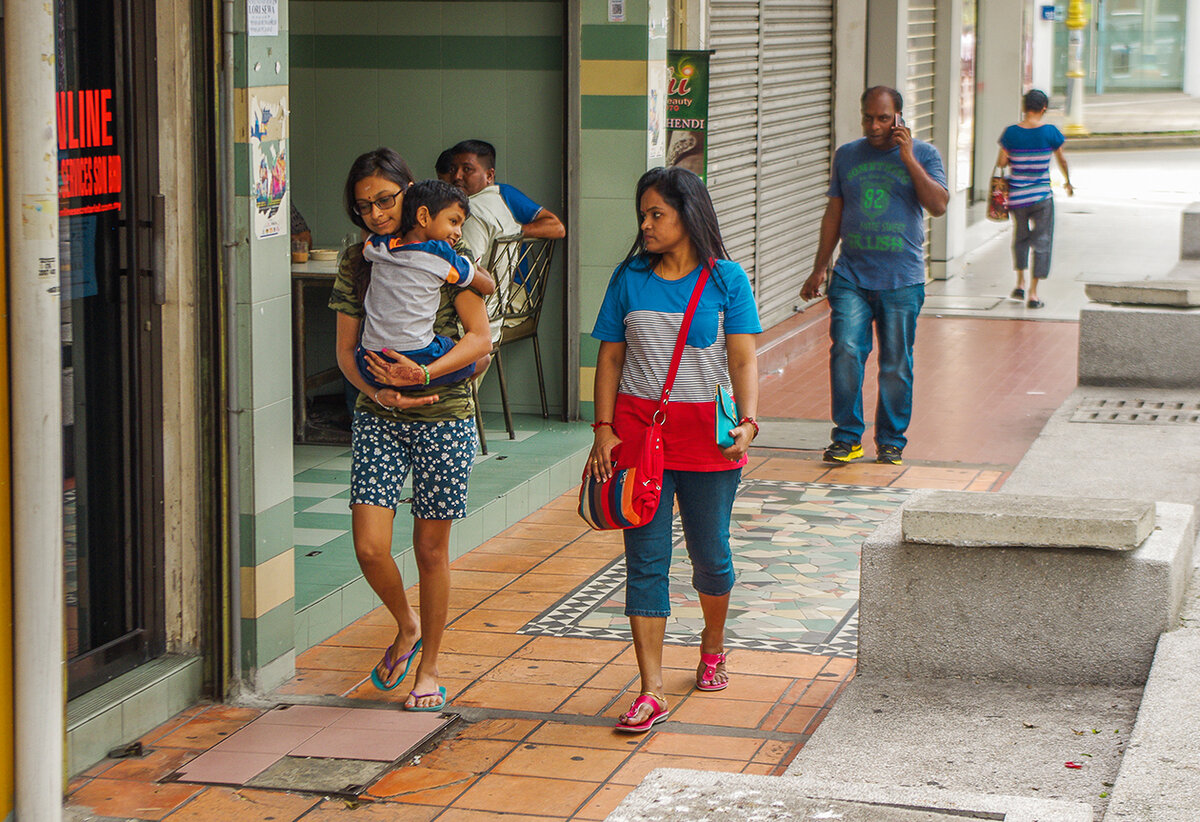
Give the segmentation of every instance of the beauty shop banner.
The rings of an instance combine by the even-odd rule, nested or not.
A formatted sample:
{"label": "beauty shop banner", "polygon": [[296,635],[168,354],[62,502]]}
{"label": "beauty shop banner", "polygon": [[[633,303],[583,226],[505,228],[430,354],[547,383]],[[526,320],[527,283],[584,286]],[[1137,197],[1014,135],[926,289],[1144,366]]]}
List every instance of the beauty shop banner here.
{"label": "beauty shop banner", "polygon": [[684,167],[694,172],[707,182],[707,126],[709,83],[709,52],[705,50],[670,50],[667,59],[667,140],[665,165]]}

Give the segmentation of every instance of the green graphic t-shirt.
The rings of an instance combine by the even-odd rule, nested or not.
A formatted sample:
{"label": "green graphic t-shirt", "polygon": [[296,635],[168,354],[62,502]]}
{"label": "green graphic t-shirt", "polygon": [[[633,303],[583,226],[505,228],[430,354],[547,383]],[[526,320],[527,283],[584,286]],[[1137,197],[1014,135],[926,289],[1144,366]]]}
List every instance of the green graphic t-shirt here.
{"label": "green graphic t-shirt", "polygon": [[[923,215],[909,172],[901,161],[898,146],[883,152],[871,147],[864,137],[837,148],[828,196],[843,198],[840,256],[833,270],[864,289],[885,290],[925,282]],[[934,147],[925,142],[913,140],[913,153],[930,177],[945,188],[946,182],[941,159]]]}
{"label": "green graphic t-shirt", "polygon": [[[440,398],[435,404],[405,409],[379,406],[369,396],[359,393],[355,410],[364,410],[384,418],[402,421],[434,421],[468,419],[475,415],[469,379],[451,385],[426,387],[404,392],[410,396],[425,396],[436,393]],[[371,266],[362,256],[362,245],[350,246],[339,260],[338,270],[328,305],[331,309],[357,319],[366,317],[362,302],[355,294],[352,274],[356,266]],[[462,337],[452,300],[462,291],[457,285],[443,286],[433,331],[456,340]]]}

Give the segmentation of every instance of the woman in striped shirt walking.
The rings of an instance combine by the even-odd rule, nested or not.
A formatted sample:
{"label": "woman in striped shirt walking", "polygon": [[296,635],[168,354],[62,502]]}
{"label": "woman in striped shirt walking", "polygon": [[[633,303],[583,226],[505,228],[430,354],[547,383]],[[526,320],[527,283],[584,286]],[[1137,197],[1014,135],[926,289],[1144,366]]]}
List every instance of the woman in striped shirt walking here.
{"label": "woman in striped shirt walking", "polygon": [[1066,181],[1065,188],[1069,196],[1074,196],[1067,165],[1062,147],[1066,139],[1057,127],[1042,122],[1048,106],[1048,97],[1044,92],[1035,89],[1028,92],[1023,99],[1024,119],[1005,130],[999,141],[1001,147],[997,161],[999,167],[1011,166],[1008,206],[1014,222],[1013,255],[1017,281],[1011,296],[1017,300],[1025,299],[1025,273],[1029,266],[1030,250],[1033,254],[1033,265],[1027,304],[1028,308],[1041,308],[1045,304],[1037,297],[1038,281],[1049,276],[1054,223],[1054,208],[1050,182],[1049,163],[1053,155]]}
{"label": "woman in striped shirt walking", "polygon": [[[596,480],[609,477],[616,466],[635,464],[640,441],[655,414],[688,303],[704,268],[711,268],[692,319],[662,430],[665,471],[660,505],[651,522],[623,531],[627,572],[625,613],[629,618],[641,680],[640,695],[618,720],[616,731],[641,733],[667,718],[669,708],[664,695],[663,646],[671,603],[669,571],[672,559],[673,502],[678,502],[681,525],[703,617],[696,688],[713,692],[727,688],[725,622],[735,576],[729,543],[732,506],[749,445],[758,433],[756,416],[758,393],[755,336],[762,331],[747,273],[727,257],[712,202],[700,178],[689,170],[672,167],[651,169],[639,180],[635,200],[639,232],[630,252],[611,277],[592,335],[600,342],[594,385],[595,438],[587,470]],[[734,442],[726,448],[717,444],[714,399],[719,386],[732,390],[741,419],[729,432]]]}

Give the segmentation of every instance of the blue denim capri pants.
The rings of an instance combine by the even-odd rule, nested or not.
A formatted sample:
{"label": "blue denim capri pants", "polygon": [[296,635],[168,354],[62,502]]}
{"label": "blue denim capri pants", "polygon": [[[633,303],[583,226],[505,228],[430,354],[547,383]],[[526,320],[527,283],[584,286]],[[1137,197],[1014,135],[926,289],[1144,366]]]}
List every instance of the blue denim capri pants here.
{"label": "blue denim capri pants", "polygon": [[351,505],[364,504],[396,509],[406,477],[411,468],[413,476],[412,516],[437,521],[465,517],[469,475],[474,461],[477,443],[474,419],[431,421],[400,421],[379,416],[368,411],[355,410],[352,428]]}
{"label": "blue denim capri pants", "polygon": [[660,507],[647,525],[623,531],[627,574],[625,616],[666,617],[670,615],[669,576],[672,554],[673,499],[677,500],[687,549],[692,567],[692,585],[700,594],[721,597],[731,591],[735,578],[729,540],[732,507],[742,471],[738,469],[707,472],[665,469]]}

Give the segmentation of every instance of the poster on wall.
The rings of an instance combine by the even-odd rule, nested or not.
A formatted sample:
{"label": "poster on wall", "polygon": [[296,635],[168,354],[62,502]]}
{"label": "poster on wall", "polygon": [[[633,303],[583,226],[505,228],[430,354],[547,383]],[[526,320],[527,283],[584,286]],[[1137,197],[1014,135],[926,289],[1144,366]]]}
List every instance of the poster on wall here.
{"label": "poster on wall", "polygon": [[693,171],[707,183],[707,119],[709,80],[709,52],[700,50],[672,50],[668,52],[667,117],[667,142],[665,162],[666,166],[679,166]]}
{"label": "poster on wall", "polygon": [[287,203],[287,123],[289,114],[287,109],[286,86],[272,89],[258,89],[258,95],[251,95],[248,121],[251,170],[251,196],[253,203],[253,231],[258,240],[290,233],[290,215]]}

